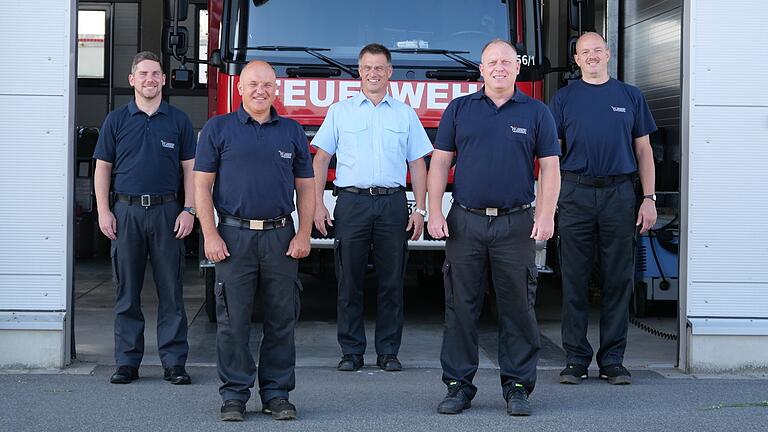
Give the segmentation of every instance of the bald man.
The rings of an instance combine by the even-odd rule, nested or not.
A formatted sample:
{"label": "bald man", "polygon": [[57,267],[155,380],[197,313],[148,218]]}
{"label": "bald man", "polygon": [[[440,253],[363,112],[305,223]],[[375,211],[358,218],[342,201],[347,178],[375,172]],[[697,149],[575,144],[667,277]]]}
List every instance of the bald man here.
{"label": "bald man", "polygon": [[[195,166],[195,191],[200,194],[198,212],[204,239],[205,256],[216,265],[216,294],[218,371],[222,384],[219,389],[223,402],[219,417],[224,421],[242,421],[250,392],[257,377],[263,412],[278,420],[296,419],[296,407],[288,401],[289,392],[295,388],[295,356],[294,329],[299,310],[300,282],[298,278],[298,260],[310,252],[310,235],[314,211],[313,172],[306,136],[301,126],[293,120],[279,116],[272,106],[276,90],[276,75],[268,63],[253,60],[241,72],[238,90],[243,102],[237,112],[210,119],[201,132]],[[258,289],[264,312],[263,336],[259,354],[258,371],[249,347],[249,341],[254,295]],[[294,209],[294,189],[297,197],[299,229],[295,231],[291,214]],[[218,228],[214,222],[213,207],[219,216]]]}
{"label": "bald man", "polygon": [[[628,309],[633,288],[634,266],[634,241],[636,226],[643,233],[653,226],[657,217],[655,205],[655,170],[649,135],[657,129],[644,96],[637,88],[612,78],[608,75],[608,63],[611,57],[606,42],[599,34],[590,32],[578,38],[574,58],[581,70],[582,78],[559,90],[550,103],[564,151],[561,163],[562,183],[558,206],[558,218],[563,296],[562,335],[563,347],[566,352],[566,366],[559,375],[562,384],[579,384],[586,378],[594,354],[587,338],[589,309],[588,286],[595,250],[598,254],[601,286],[600,347],[596,356],[600,377],[615,385],[631,384],[631,374],[623,365],[629,316]],[[635,182],[639,178],[643,196],[638,210]]]}

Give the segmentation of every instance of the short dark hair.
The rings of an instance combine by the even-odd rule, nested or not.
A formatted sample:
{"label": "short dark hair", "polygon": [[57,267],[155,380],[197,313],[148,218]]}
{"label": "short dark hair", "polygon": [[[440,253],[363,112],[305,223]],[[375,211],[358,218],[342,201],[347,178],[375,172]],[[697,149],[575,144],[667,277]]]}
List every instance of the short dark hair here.
{"label": "short dark hair", "polygon": [[482,56],[488,47],[492,46],[491,45],[500,43],[508,46],[514,50],[516,55],[518,53],[516,47],[510,42],[504,39],[498,38],[497,38],[490,41],[484,45],[481,51],[481,58],[482,60]]}
{"label": "short dark hair", "polygon": [[386,58],[388,64],[391,64],[391,53],[388,48],[380,44],[376,43],[372,43],[363,47],[360,52],[358,57],[358,61],[360,61],[364,54],[378,55],[383,54]]}
{"label": "short dark hair", "polygon": [[162,67],[162,63],[159,57],[154,53],[150,51],[143,51],[136,54],[133,59],[131,67],[131,74],[136,73],[137,65],[143,61],[148,60],[156,62]]}

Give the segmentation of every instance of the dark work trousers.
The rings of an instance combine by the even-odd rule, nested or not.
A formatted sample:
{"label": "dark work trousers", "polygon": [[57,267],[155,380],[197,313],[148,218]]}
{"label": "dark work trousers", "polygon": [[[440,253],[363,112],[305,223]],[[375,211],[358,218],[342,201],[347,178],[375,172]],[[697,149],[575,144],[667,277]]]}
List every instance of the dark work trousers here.
{"label": "dark work trousers", "polygon": [[[219,225],[218,230],[227,246],[230,256],[215,265],[217,281],[215,288],[217,323],[217,345],[218,373],[222,382],[219,391],[224,401],[232,399],[247,401],[250,397],[250,391],[258,377],[260,400],[265,403],[277,397],[288,397],[289,392],[295,388],[295,351],[294,330],[300,309],[299,296],[301,285],[298,279],[298,261],[285,255],[295,232],[292,224],[282,228],[260,231],[223,225]],[[249,345],[254,297],[258,290],[263,312],[263,333],[259,353],[258,373]]]}
{"label": "dark work trousers", "polygon": [[477,325],[482,307],[489,273],[495,291],[498,309],[499,343],[498,361],[500,368],[502,389],[506,390],[515,384],[521,384],[530,392],[534,390],[540,345],[539,335],[534,308],[536,295],[537,271],[535,264],[535,241],[530,238],[533,222],[531,209],[496,217],[483,216],[471,213],[454,204],[447,217],[450,237],[446,240],[446,259],[443,267],[446,304],[445,311],[445,323],[441,356],[443,380],[446,384],[457,382],[463,385],[466,396],[473,398],[477,389],[472,383],[479,362]]}
{"label": "dark work trousers", "polygon": [[578,184],[563,180],[558,205],[558,224],[560,236],[560,256],[563,296],[562,323],[562,337],[567,363],[589,366],[594,352],[587,339],[589,309],[588,286],[596,252],[599,260],[599,282],[601,289],[600,328],[600,348],[596,357],[598,366],[602,367],[622,363],[625,349],[629,315],[629,304],[633,288],[636,208],[636,198],[633,182],[629,180],[605,187],[596,187]]}
{"label": "dark work trousers", "polygon": [[336,276],[338,281],[337,318],[338,340],[343,354],[364,354],[366,349],[366,338],[363,320],[364,277],[367,269],[369,253],[373,245],[373,261],[378,282],[378,289],[375,344],[377,355],[398,354],[401,342],[404,316],[403,309],[403,289],[407,255],[407,236],[408,210],[405,192],[397,192],[390,195],[371,196],[341,191],[338,195],[334,211]]}
{"label": "dark work trousers", "polygon": [[139,367],[144,353],[144,318],[141,308],[141,295],[148,256],[150,261],[158,298],[157,337],[159,356],[164,367],[185,366],[189,348],[187,340],[187,319],[184,307],[183,294],[184,255],[185,251],[183,240],[177,240],[173,228],[180,209],[175,201],[149,207],[117,201],[112,209],[117,225],[117,239],[112,241],[111,256],[114,282],[116,287],[115,318],[114,328],[115,338],[115,360],[117,365]]}

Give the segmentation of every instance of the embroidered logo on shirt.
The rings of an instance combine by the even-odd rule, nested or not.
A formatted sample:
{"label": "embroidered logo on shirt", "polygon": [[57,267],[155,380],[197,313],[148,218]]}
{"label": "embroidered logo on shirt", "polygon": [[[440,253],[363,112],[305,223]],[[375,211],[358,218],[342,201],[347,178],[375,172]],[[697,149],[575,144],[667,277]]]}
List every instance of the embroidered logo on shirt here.
{"label": "embroidered logo on shirt", "polygon": [[169,142],[167,142],[161,139],[161,146],[165,148],[174,149],[175,147],[175,143]]}
{"label": "embroidered logo on shirt", "polygon": [[292,158],[292,153],[290,152],[284,152],[280,150],[278,150],[280,157],[283,158],[288,159]]}
{"label": "embroidered logo on shirt", "polygon": [[514,133],[527,135],[527,128],[518,127],[514,126],[510,126],[512,132]]}
{"label": "embroidered logo on shirt", "polygon": [[611,106],[612,110],[615,112],[620,112],[624,113],[626,112],[626,108],[625,107],[621,107]]}

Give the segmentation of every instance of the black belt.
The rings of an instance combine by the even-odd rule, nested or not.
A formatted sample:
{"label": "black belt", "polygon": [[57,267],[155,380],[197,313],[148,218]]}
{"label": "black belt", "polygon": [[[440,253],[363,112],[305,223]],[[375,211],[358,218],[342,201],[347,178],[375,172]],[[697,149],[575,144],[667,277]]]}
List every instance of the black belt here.
{"label": "black belt", "polygon": [[176,194],[172,193],[163,195],[135,195],[117,194],[117,192],[114,196],[116,202],[125,202],[131,205],[139,204],[146,207],[163,204],[169,202],[177,201]]}
{"label": "black belt", "polygon": [[254,220],[244,219],[233,216],[223,215],[219,215],[219,223],[225,225],[238,227],[253,230],[268,230],[282,228],[288,225],[288,221],[293,219],[289,216],[285,216],[277,218],[261,220]]}
{"label": "black belt", "polygon": [[379,187],[359,188],[351,186],[349,187],[333,187],[337,195],[339,191],[349,192],[358,194],[374,196],[383,195],[389,195],[406,190],[401,186],[391,188],[383,187]]}
{"label": "black belt", "polygon": [[461,208],[470,212],[476,214],[484,216],[501,216],[510,214],[526,210],[532,207],[531,204],[525,204],[518,206],[510,208],[469,208],[461,204],[457,203]]}
{"label": "black belt", "polygon": [[604,187],[620,183],[633,178],[634,174],[625,174],[606,176],[592,176],[582,175],[566,171],[561,172],[561,178],[566,181],[582,185],[592,186],[598,188]]}

